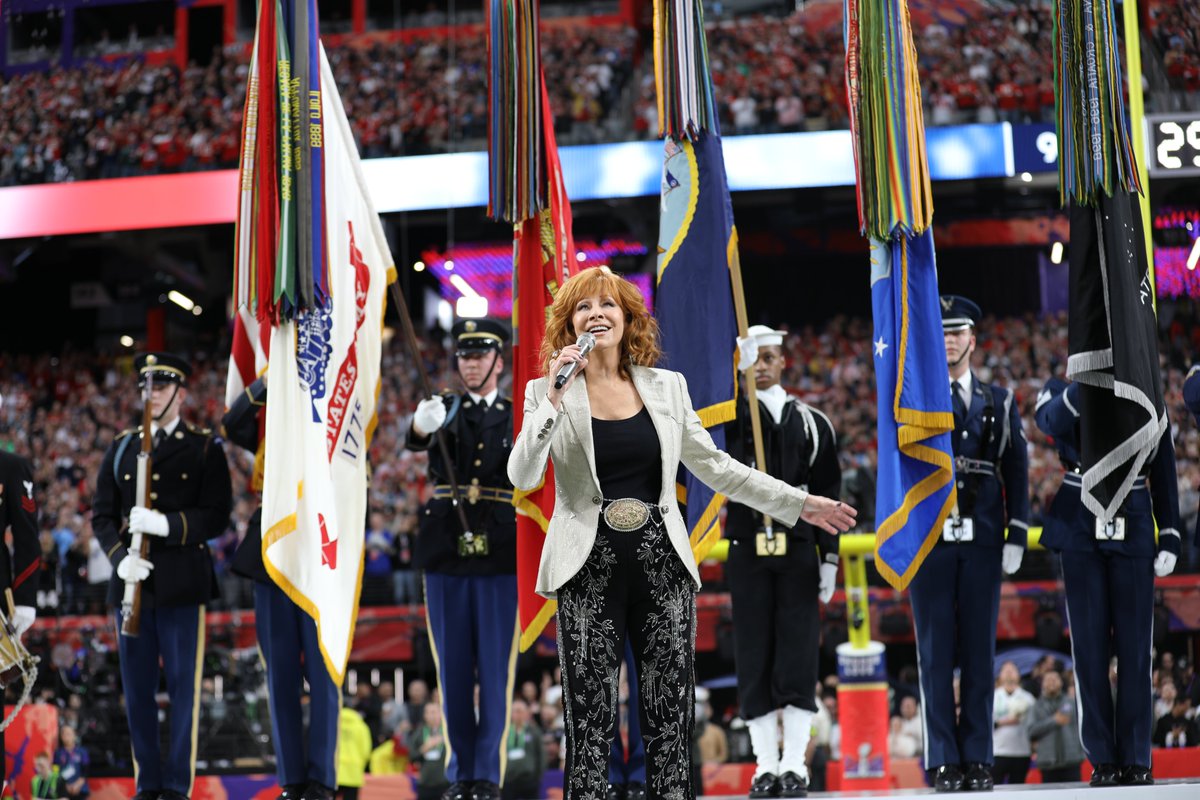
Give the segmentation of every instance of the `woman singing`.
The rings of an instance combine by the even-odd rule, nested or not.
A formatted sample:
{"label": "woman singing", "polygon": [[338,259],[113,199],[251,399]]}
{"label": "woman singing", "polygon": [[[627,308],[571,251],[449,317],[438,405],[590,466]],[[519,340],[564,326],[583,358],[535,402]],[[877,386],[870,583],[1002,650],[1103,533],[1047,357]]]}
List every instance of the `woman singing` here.
{"label": "woman singing", "polygon": [[[692,406],[682,375],[652,367],[659,359],[657,327],[635,285],[602,268],[590,268],[574,276],[561,287],[551,309],[542,350],[549,376],[526,384],[524,423],[508,461],[508,473],[515,487],[530,491],[542,482],[548,458],[553,457],[556,500],[540,563],[537,592],[558,602],[558,632],[567,733],[566,800],[598,800],[606,794],[608,759],[616,721],[619,671],[626,634],[631,640],[640,684],[640,717],[645,745],[649,798],[692,799],[690,744],[694,706],[693,672],[696,592],[700,583],[685,524],[676,504],[675,481],[680,463],[714,490],[791,525],[799,518],[834,534],[852,527],[857,512],[841,502],[808,494],[739,463],[715,446]],[[595,336],[595,349],[585,358],[575,341],[585,332]],[[553,375],[574,362],[575,372],[561,389],[554,388]]]}

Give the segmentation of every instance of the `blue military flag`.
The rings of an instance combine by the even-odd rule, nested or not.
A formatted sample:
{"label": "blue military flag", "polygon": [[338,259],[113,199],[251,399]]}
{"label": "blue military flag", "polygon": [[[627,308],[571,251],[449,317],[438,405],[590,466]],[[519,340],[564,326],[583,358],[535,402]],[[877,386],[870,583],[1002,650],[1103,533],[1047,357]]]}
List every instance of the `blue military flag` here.
{"label": "blue military flag", "polygon": [[878,460],[876,537],[876,565],[881,575],[899,590],[906,587],[941,534],[943,525],[956,500],[950,438],[954,426],[941,321],[932,234],[930,229],[911,238],[896,234],[887,243],[871,238],[871,285],[874,326],[873,353],[876,374],[878,415]]}
{"label": "blue military flag", "polygon": [[[659,233],[656,314],[662,332],[663,366],[683,373],[694,407],[719,448],[725,449],[723,424],[735,418],[735,357],[737,325],[729,270],[737,257],[736,236],[719,135],[706,130],[691,140],[665,137]],[[724,498],[681,469],[681,502],[685,500],[693,550],[699,560],[720,536],[718,513]]]}

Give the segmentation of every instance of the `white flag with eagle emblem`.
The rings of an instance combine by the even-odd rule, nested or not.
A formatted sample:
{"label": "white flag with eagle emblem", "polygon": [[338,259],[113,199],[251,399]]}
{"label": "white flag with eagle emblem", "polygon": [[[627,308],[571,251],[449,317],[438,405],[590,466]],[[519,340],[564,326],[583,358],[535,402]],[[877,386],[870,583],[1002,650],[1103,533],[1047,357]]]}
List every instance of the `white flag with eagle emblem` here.
{"label": "white flag with eagle emblem", "polygon": [[330,297],[273,328],[270,346],[271,364],[266,420],[263,504],[263,557],[270,577],[317,622],[321,652],[334,683],[341,685],[351,648],[361,586],[368,487],[368,447],[374,426],[379,388],[385,290],[396,273],[383,230],[367,192],[355,144],[323,48],[320,52],[324,112],[325,220]]}

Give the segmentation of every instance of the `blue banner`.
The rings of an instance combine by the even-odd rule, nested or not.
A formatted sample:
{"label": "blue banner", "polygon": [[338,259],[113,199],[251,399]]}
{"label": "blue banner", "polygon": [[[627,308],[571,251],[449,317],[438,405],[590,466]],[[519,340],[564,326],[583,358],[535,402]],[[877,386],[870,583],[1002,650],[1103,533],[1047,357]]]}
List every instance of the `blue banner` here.
{"label": "blue banner", "polygon": [[[736,394],[735,361],[737,327],[729,268],[737,254],[732,210],[719,135],[702,131],[694,141],[665,138],[661,187],[660,230],[658,252],[656,315],[661,329],[664,354],[662,366],[684,374],[694,408],[720,448],[724,449],[723,423],[734,419]],[[681,502],[686,499],[688,523],[694,552],[699,560],[720,536],[718,513],[724,498],[681,469]]]}
{"label": "blue banner", "polygon": [[954,424],[941,320],[932,230],[910,238],[897,236],[887,243],[871,240],[871,285],[874,322],[874,361],[876,372],[878,415],[878,462],[876,532],[876,567],[895,588],[905,589],[940,536],[945,519],[956,502],[951,443]]}

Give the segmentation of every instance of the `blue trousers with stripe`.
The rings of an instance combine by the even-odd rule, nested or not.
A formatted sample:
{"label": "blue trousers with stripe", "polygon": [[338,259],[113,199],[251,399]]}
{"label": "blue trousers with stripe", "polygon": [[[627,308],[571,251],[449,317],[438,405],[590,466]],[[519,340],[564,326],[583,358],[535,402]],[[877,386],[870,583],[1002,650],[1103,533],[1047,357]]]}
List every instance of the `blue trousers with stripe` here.
{"label": "blue trousers with stripe", "polygon": [[[517,592],[515,575],[463,576],[425,573],[427,621],[436,660],[450,754],[446,772],[448,781],[487,781],[501,785],[506,754],[504,750],[517,646]],[[474,690],[477,680],[479,687],[479,709],[476,717]]]}
{"label": "blue trousers with stripe", "polygon": [[[1093,765],[1103,764],[1151,766],[1152,687],[1151,666],[1154,590],[1153,559],[1094,551],[1064,551],[1061,556],[1078,698],[1080,731],[1084,750]],[[1108,675],[1111,656],[1118,658],[1116,697],[1114,701]]]}
{"label": "blue trousers with stripe", "polygon": [[[254,586],[257,636],[266,665],[270,712],[278,782],[283,786],[313,781],[332,789],[337,788],[336,751],[340,708],[338,687],[331,679],[320,651],[316,623],[275,584],[256,581]],[[305,738],[301,698],[305,678],[310,686],[309,729]]]}
{"label": "blue trousers with stripe", "polygon": [[[144,605],[141,610],[140,634],[137,638],[118,634],[120,667],[133,753],[137,792],[171,790],[190,797],[195,772],[198,702],[205,634],[205,607],[201,605],[158,607]],[[169,749],[164,763],[160,747],[157,694],[160,678],[160,661],[169,699]],[[115,611],[118,632],[121,626],[121,611]]]}
{"label": "blue trousers with stripe", "polygon": [[[922,712],[926,734],[925,767],[930,770],[946,764],[993,764],[993,737],[994,661],[1001,578],[1001,549],[979,545],[938,542],[931,551],[909,587],[916,635]],[[953,690],[953,676],[956,666],[960,673],[961,713],[957,720]]]}
{"label": "blue trousers with stripe", "polygon": [[634,783],[646,784],[645,749],[640,727],[639,706],[639,687],[631,640],[626,636],[624,660],[627,669],[628,683],[628,719],[627,723],[628,751],[624,747],[618,730],[614,732],[609,771],[609,782],[615,785]]}

